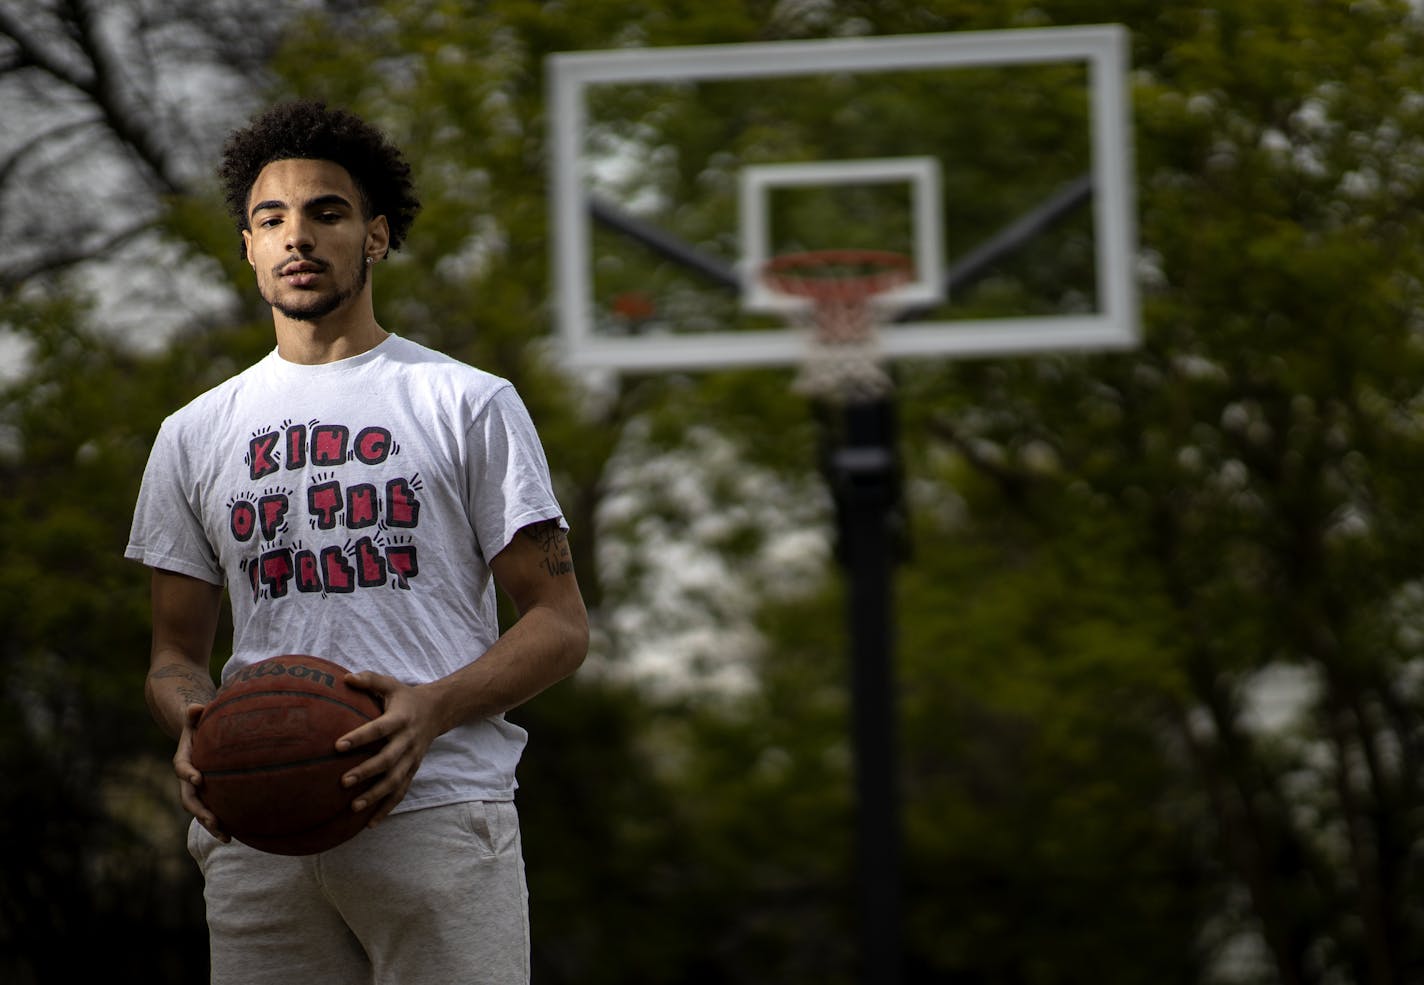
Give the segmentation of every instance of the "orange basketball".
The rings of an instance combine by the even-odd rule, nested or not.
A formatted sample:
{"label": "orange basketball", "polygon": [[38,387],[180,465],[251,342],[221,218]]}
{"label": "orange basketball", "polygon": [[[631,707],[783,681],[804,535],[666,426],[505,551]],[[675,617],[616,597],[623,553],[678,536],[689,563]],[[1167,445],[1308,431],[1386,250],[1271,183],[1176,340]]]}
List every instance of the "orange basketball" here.
{"label": "orange basketball", "polygon": [[375,696],[344,684],[347,668],[310,655],[283,655],[264,660],[234,674],[205,707],[195,729],[191,759],[204,778],[198,794],[230,835],[253,848],[280,855],[305,855],[327,850],[358,834],[375,811],[375,803],[358,813],[352,810],[352,800],[369,784],[347,789],[339,782],[346,771],[377,752],[375,743],[338,754],[335,739],[382,714]]}

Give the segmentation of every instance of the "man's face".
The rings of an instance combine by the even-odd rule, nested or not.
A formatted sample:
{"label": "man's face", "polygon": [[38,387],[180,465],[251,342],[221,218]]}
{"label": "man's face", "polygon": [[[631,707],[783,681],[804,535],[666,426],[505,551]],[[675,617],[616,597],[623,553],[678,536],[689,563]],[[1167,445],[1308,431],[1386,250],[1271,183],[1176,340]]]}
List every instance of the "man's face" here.
{"label": "man's face", "polygon": [[384,217],[368,221],[363,217],[359,192],[348,172],[341,166],[325,160],[291,159],[272,162],[262,169],[248,196],[249,231],[243,232],[248,257],[256,273],[258,288],[265,301],[289,319],[314,322],[337,311],[362,292],[366,282],[368,256],[380,256],[386,245]]}

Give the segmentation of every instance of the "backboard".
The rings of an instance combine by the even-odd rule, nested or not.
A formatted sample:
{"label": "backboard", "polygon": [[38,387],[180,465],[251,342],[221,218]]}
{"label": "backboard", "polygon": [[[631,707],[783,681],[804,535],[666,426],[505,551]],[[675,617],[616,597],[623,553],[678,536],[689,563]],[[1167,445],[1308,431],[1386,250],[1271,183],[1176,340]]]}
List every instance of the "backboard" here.
{"label": "backboard", "polygon": [[914,275],[890,300],[897,316],[879,334],[886,357],[967,356],[1135,345],[1139,329],[1133,272],[1136,243],[1126,74],[1128,37],[1120,26],[1082,27],[566,53],[549,59],[552,243],[560,353],[570,367],[634,371],[795,364],[805,356],[806,341],[786,316],[805,301],[772,292],[760,274],[767,259],[784,253],[828,249],[885,250],[910,256]]}

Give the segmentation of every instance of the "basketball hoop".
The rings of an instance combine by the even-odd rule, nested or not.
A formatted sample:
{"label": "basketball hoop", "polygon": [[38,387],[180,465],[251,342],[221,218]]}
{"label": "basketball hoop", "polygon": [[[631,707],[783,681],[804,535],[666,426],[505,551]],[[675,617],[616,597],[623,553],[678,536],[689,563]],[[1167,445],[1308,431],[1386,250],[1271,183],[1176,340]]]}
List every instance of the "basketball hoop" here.
{"label": "basketball hoop", "polygon": [[761,273],[766,286],[781,294],[808,299],[810,307],[796,311],[792,319],[811,328],[811,347],[794,387],[801,393],[845,403],[860,402],[882,397],[892,389],[892,381],[881,365],[876,329],[887,313],[886,293],[913,280],[913,262],[908,255],[886,251],[851,249],[834,249],[782,254],[766,262]]}

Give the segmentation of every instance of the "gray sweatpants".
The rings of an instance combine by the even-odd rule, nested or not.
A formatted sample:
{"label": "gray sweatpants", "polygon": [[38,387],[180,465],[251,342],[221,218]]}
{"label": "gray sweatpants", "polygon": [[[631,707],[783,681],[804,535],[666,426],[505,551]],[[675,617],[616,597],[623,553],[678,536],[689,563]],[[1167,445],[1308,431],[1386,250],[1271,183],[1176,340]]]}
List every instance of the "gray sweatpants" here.
{"label": "gray sweatpants", "polygon": [[275,982],[330,985],[513,985],[529,981],[529,936],[527,895],[517,813],[512,802],[473,802],[395,814],[335,849],[314,856],[290,857],[261,853],[234,841],[224,846],[194,821],[187,844],[203,872],[211,946],[212,985],[270,985]]}

